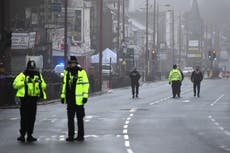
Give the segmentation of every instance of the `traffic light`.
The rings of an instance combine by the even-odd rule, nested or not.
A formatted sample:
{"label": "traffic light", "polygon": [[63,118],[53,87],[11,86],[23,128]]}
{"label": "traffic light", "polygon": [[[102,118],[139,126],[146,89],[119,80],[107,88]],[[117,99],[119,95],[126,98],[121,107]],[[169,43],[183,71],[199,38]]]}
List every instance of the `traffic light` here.
{"label": "traffic light", "polygon": [[154,48],[152,51],[152,57],[153,57],[157,56],[157,52]]}
{"label": "traffic light", "polygon": [[212,53],[212,57],[215,61],[216,59],[216,50],[213,50]]}
{"label": "traffic light", "polygon": [[212,58],[212,54],[210,50],[208,53],[208,58],[211,59]]}

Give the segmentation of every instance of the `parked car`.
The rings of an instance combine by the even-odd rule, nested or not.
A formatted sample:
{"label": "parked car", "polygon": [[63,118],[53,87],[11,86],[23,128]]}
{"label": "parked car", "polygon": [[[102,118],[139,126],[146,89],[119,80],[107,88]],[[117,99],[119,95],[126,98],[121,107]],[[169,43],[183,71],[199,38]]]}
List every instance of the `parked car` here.
{"label": "parked car", "polygon": [[182,70],[182,71],[184,75],[185,76],[189,77],[189,75],[190,77],[193,71],[193,67],[184,67]]}

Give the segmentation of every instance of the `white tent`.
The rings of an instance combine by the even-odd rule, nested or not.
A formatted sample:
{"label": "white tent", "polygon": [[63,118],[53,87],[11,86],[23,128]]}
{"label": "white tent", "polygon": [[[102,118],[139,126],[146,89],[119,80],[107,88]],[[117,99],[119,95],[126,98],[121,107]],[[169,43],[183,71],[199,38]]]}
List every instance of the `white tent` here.
{"label": "white tent", "polygon": [[[107,49],[103,50],[102,55],[102,64],[109,64],[110,62],[110,57],[111,59],[111,63],[117,63],[117,54],[110,49],[109,48],[105,48]],[[99,54],[97,54],[92,56],[91,57],[91,63],[99,63]]]}

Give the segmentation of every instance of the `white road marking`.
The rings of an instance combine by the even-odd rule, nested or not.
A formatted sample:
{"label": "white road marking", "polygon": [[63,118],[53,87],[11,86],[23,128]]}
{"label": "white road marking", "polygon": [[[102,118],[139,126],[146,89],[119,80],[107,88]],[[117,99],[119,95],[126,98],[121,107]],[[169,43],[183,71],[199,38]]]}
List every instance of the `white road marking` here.
{"label": "white road marking", "polygon": [[134,152],[130,149],[127,149],[127,151],[128,153],[132,153]]}
{"label": "white road marking", "polygon": [[184,100],[181,102],[188,103],[191,101],[189,100]]}
{"label": "white road marking", "polygon": [[130,144],[128,132],[128,125],[130,122],[130,121],[132,118],[134,114],[132,113],[136,112],[137,108],[133,108],[129,110],[130,114],[129,113],[129,117],[127,117],[127,118],[124,125],[123,126],[124,141],[124,144],[126,148],[127,152],[128,153],[133,153],[132,149],[130,148]]}
{"label": "white road marking", "polygon": [[129,141],[125,141],[125,147],[130,147],[130,145]]}
{"label": "white road marking", "polygon": [[132,117],[134,114],[131,113],[129,116]]}
{"label": "white road marking", "polygon": [[[222,130],[224,134],[228,136],[230,136],[230,132],[226,130],[224,130],[226,129],[219,124],[221,123],[219,123],[210,115],[207,117],[212,121],[215,126],[216,124],[216,126],[221,132]],[[228,149],[230,150],[230,148],[226,148],[225,150],[229,150]]]}
{"label": "white road marking", "polygon": [[10,120],[17,120],[19,118],[10,118]]}
{"label": "white road marking", "polygon": [[219,103],[220,99],[224,97],[224,94],[223,94],[219,97],[212,103],[209,105],[214,106],[218,101]]}
{"label": "white road marking", "polygon": [[129,139],[129,136],[128,135],[124,135],[124,139],[127,140]]}

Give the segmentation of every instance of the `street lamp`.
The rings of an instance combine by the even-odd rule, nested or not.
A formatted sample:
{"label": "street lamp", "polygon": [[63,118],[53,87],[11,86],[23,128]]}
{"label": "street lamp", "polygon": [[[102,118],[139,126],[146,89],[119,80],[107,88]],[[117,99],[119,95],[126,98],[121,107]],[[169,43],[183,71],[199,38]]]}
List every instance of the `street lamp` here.
{"label": "street lamp", "polygon": [[147,77],[147,76],[149,73],[148,74],[149,70],[149,63],[148,56],[149,58],[148,54],[149,55],[148,51],[149,53],[148,44],[148,0],[146,0],[146,46],[145,59],[146,57],[145,62],[145,81]]}
{"label": "street lamp", "polygon": [[171,12],[170,16],[171,20],[171,42],[172,56],[172,65],[175,64],[175,45],[174,34],[175,36],[174,31],[175,33],[174,26],[175,22],[174,15],[174,7],[169,4],[165,4],[164,6],[167,7],[171,7],[173,8],[167,11]]}
{"label": "street lamp", "polygon": [[102,57],[103,41],[103,0],[100,0],[100,29],[99,27],[100,35],[99,50],[99,89],[101,92],[102,88]]}
{"label": "street lamp", "polygon": [[67,59],[68,61],[67,57],[68,59],[67,55],[68,53],[67,38],[67,29],[68,31],[67,26],[67,18],[68,4],[68,0],[65,0],[65,2],[64,9],[65,7],[64,12],[64,63],[66,68],[67,66]]}

